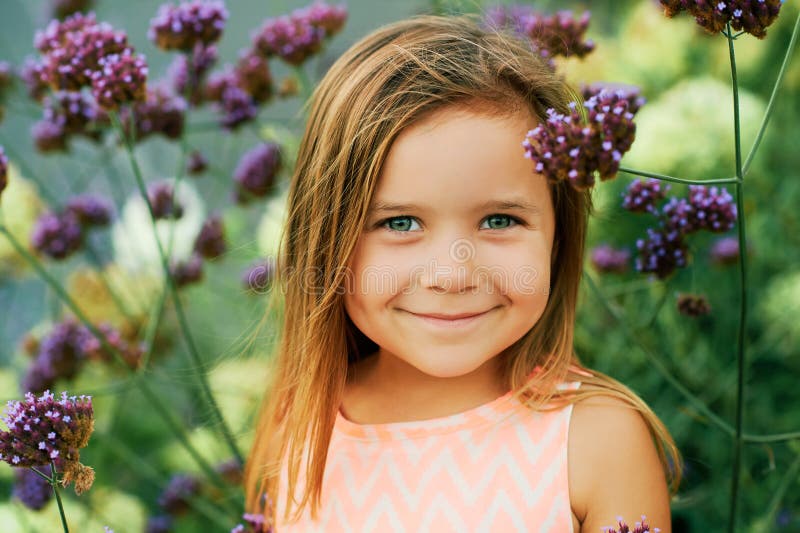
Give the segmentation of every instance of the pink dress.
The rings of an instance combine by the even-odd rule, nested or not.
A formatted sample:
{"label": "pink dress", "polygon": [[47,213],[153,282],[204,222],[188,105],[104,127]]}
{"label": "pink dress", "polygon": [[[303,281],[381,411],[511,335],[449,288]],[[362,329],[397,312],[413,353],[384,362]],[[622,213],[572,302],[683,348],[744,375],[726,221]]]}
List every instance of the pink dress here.
{"label": "pink dress", "polygon": [[[283,504],[279,497],[277,532],[351,532],[355,533],[418,532],[536,532],[569,533],[573,531],[568,484],[567,441],[572,405],[552,411],[536,412],[523,405],[509,392],[493,401],[461,413],[429,420],[369,425],[355,424],[338,414],[329,448],[320,511],[317,522],[311,522],[308,506],[300,522],[292,524],[281,523]],[[574,389],[579,382],[564,385]]]}

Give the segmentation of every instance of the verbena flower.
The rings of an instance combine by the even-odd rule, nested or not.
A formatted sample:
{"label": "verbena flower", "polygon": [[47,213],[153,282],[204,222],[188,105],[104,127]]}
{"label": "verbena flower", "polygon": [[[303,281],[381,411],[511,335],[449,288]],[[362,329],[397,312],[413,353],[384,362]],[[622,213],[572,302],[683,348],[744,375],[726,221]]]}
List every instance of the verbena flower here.
{"label": "verbena flower", "polygon": [[[131,343],[124,339],[120,331],[115,328],[110,324],[103,322],[96,327],[103,336],[105,341],[111,348],[115,349],[126,365],[131,369],[137,369],[140,365],[143,356],[146,350],[146,345],[143,341],[138,343]],[[103,345],[101,339],[93,335],[87,330],[80,347],[85,358],[109,362],[115,359],[114,354],[110,353]]]}
{"label": "verbena flower", "polygon": [[57,260],[62,260],[68,257],[81,248],[84,238],[83,229],[77,216],[69,211],[59,213],[47,212],[40,216],[35,225],[31,234],[31,244],[35,250]]}
{"label": "verbena flower", "polygon": [[[12,497],[16,498],[26,507],[32,510],[38,511],[45,507],[48,502],[52,499],[53,493],[52,488],[47,480],[43,478],[35,472],[29,469],[17,469],[15,472],[15,478],[12,493]],[[46,475],[51,476],[51,469],[49,465],[39,467],[39,471]]]}
{"label": "verbena flower", "polygon": [[36,31],[34,37],[34,47],[43,54],[59,49],[71,39],[74,34],[78,34],[88,29],[98,25],[95,14],[91,13],[85,15],[81,13],[77,13],[68,17],[63,21],[52,20],[43,30]]}
{"label": "verbena flower", "polygon": [[208,259],[214,259],[223,254],[226,250],[226,245],[224,235],[224,231],[220,215],[213,215],[204,222],[194,244],[194,250],[201,256]]}
{"label": "verbena flower", "polygon": [[87,445],[94,426],[93,411],[91,397],[85,396],[75,397],[63,392],[59,401],[48,390],[39,397],[27,392],[23,401],[9,401],[3,421],[9,430],[0,432],[0,458],[15,467],[35,467],[47,465],[56,460],[63,473],[62,485],[66,486],[73,481],[76,493],[81,494],[90,488],[94,479],[94,471],[90,468],[80,464],[80,449]]}
{"label": "verbena flower", "polygon": [[208,73],[218,59],[217,47],[213,45],[206,46],[198,42],[193,48],[191,54],[185,54],[177,55],[168,69],[168,77],[175,93],[187,98],[192,105],[199,105],[204,100],[203,83]]}
{"label": "verbena flower", "polygon": [[321,49],[322,43],[327,33],[322,27],[313,25],[307,17],[285,16],[267,19],[262,26],[252,37],[253,47],[265,57],[278,56],[288,64],[298,66],[302,64]]}
{"label": "verbena flower", "polygon": [[647,228],[647,239],[638,239],[636,244],[639,254],[635,261],[637,271],[644,273],[651,273],[663,280],[678,268],[686,266],[688,259],[688,249],[683,239],[683,235],[678,230],[653,229]]}
{"label": "verbena flower", "polygon": [[31,392],[40,393],[53,387],[58,379],[70,379],[76,376],[86,359],[84,348],[85,344],[91,335],[86,328],[72,319],[68,318],[54,325],[50,332],[37,343],[33,361],[22,381],[22,390]]}
{"label": "verbena flower", "polygon": [[[121,115],[122,123],[126,131],[133,130],[134,140],[140,141],[154,134],[161,134],[170,139],[179,139],[184,131],[187,106],[185,100],[162,85],[157,85],[153,87],[147,87],[144,100],[134,104],[132,112],[126,108]],[[131,120],[135,121],[131,129]]]}
{"label": "verbena flower", "polygon": [[631,254],[627,249],[618,249],[606,244],[595,247],[591,252],[591,263],[598,272],[603,273],[622,273],[627,272]]}
{"label": "verbena flower", "polygon": [[234,130],[243,124],[257,117],[258,109],[252,96],[237,86],[228,86],[223,91],[218,106],[222,116],[220,122],[223,128],[230,130]]}
{"label": "verbena flower", "polygon": [[236,184],[236,198],[239,203],[244,204],[248,202],[251,197],[262,197],[268,194],[273,188],[277,174],[281,171],[282,161],[279,145],[268,142],[263,143],[248,151],[242,156],[234,172],[234,180]]}
{"label": "verbena flower", "polygon": [[581,86],[581,93],[585,101],[599,95],[603,92],[616,92],[625,98],[628,102],[628,111],[635,114],[640,108],[646,104],[647,100],[641,95],[638,87],[632,85],[614,84],[601,82],[598,82]]}
{"label": "verbena flower", "polygon": [[114,110],[125,104],[144,100],[146,96],[146,85],[148,70],[144,57],[127,49],[121,53],[108,55],[101,58],[98,62],[99,69],[92,73],[92,92],[98,105],[102,108],[108,110]]}
{"label": "verbena flower", "polygon": [[8,183],[8,159],[2,146],[0,146],[0,193],[4,190]]}
{"label": "verbena flower", "polygon": [[236,78],[237,86],[249,94],[255,102],[262,103],[269,100],[273,92],[271,71],[270,70],[268,61],[263,57],[251,50],[250,50],[241,55],[234,70]]}
{"label": "verbena flower", "polygon": [[208,161],[202,153],[196,150],[195,150],[190,153],[187,161],[187,165],[186,170],[189,175],[195,175],[203,173],[208,167]]}
{"label": "verbena flower", "polygon": [[631,148],[635,135],[634,114],[630,111],[626,92],[621,91],[613,92],[603,91],[583,103],[587,113],[587,120],[584,124],[577,102],[571,102],[569,115],[561,114],[551,108],[547,110],[547,120],[528,133],[523,143],[525,155],[535,163],[535,171],[544,174],[551,182],[566,180],[579,191],[594,186],[596,174],[604,181],[616,176],[621,158]]}
{"label": "verbena flower", "polygon": [[243,478],[243,469],[241,464],[237,459],[233,458],[216,465],[215,470],[225,481],[232,485],[241,485]]}
{"label": "verbena flower", "polygon": [[711,310],[710,304],[704,295],[684,294],[679,294],[677,301],[677,308],[680,314],[692,317],[696,317],[709,314]]}
{"label": "verbena flower", "polygon": [[762,40],[766,35],[766,28],[774,22],[784,1],[780,0],[660,0],[665,12],[668,17],[673,17],[684,10],[694,16],[698,24],[710,33],[720,33],[729,22],[735,31],[744,31]]}
{"label": "verbena flower", "polygon": [[260,294],[266,291],[271,284],[275,274],[275,262],[273,258],[268,258],[260,260],[245,271],[242,276],[242,282],[245,289],[254,294]]}
{"label": "verbena flower", "polygon": [[158,500],[159,506],[167,513],[173,516],[178,516],[185,513],[189,508],[189,501],[194,497],[200,494],[201,490],[201,484],[196,476],[188,474],[177,474],[171,478]]}
{"label": "verbena flower", "polygon": [[704,229],[717,233],[725,232],[733,228],[737,217],[737,210],[732,197],[724,188],[710,187],[699,185],[690,185],[688,198],[673,198],[661,209],[667,227],[677,230],[684,234]]}
{"label": "verbena flower", "polygon": [[[641,522],[634,523],[634,529],[631,530],[629,526],[623,521],[622,517],[617,517],[618,525],[618,530],[610,526],[606,526],[601,529],[605,533],[640,533],[651,532],[650,527],[646,522],[646,517],[642,515]],[[661,530],[658,528],[654,528],[652,533],[657,533]]]}
{"label": "verbena flower", "polygon": [[65,210],[69,211],[76,215],[81,225],[85,228],[93,226],[107,226],[111,221],[113,209],[111,202],[97,194],[85,193],[85,194],[74,196],[67,200]]}
{"label": "verbena flower", "polygon": [[81,92],[59,91],[51,98],[45,98],[44,105],[43,120],[59,125],[67,135],[77,134],[95,139],[99,138],[96,131],[91,131],[100,123],[104,122],[107,118],[91,99]]}
{"label": "verbena flower", "polygon": [[84,12],[92,7],[93,1],[91,0],[53,0],[52,7],[53,16],[59,19],[62,19],[77,12]]}
{"label": "verbena flower", "polygon": [[149,517],[145,529],[145,533],[170,533],[173,529],[173,518],[168,515],[158,515]]}
{"label": "verbena flower", "polygon": [[175,200],[173,186],[170,182],[160,181],[149,185],[147,189],[147,197],[152,209],[153,216],[156,220],[163,219],[179,219],[183,214],[183,207]]}
{"label": "verbena flower", "polygon": [[631,182],[623,195],[622,207],[633,212],[648,212],[658,216],[658,209],[656,204],[665,198],[667,193],[671,188],[669,184],[663,183],[660,180],[649,178],[647,179],[638,179]]}
{"label": "verbena flower", "polygon": [[192,50],[196,44],[208,45],[218,41],[224,29],[228,16],[228,12],[223,2],[219,1],[206,1],[194,0],[176,5],[168,4],[161,5],[155,17],[151,20],[148,36],[157,46],[165,50],[181,50],[187,52]]}
{"label": "verbena flower", "polygon": [[39,102],[44,96],[48,89],[48,84],[44,75],[44,64],[30,57],[27,57],[21,68],[19,74],[20,78],[26,87],[29,97]]}
{"label": "verbena flower", "polygon": [[710,251],[710,259],[712,263],[720,266],[736,264],[739,260],[739,256],[740,252],[739,247],[739,241],[737,237],[723,237],[714,242]]}
{"label": "verbena flower", "polygon": [[241,516],[245,524],[241,523],[231,529],[231,533],[272,533],[272,527],[265,527],[265,523],[264,516],[260,514],[250,513],[246,513]]}
{"label": "verbena flower", "polygon": [[294,10],[292,14],[293,17],[306,20],[313,26],[323,29],[325,32],[325,37],[330,38],[342,29],[348,17],[348,12],[345,4],[335,5],[331,5],[319,0],[317,0],[308,6]]}
{"label": "verbena flower", "polygon": [[185,260],[174,262],[170,265],[170,273],[177,287],[183,287],[187,285],[199,282],[203,277],[203,266],[202,257],[195,253]]}

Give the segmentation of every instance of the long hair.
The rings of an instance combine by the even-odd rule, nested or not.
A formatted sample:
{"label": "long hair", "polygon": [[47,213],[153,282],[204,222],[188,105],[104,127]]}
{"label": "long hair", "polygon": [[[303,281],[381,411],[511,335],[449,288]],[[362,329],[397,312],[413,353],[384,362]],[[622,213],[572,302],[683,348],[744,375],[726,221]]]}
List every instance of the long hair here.
{"label": "long hair", "polygon": [[[422,16],[381,27],[355,44],[334,63],[311,96],[308,118],[289,190],[286,223],[279,247],[272,303],[283,309],[270,378],[257,423],[254,443],[244,475],[248,510],[275,518],[279,482],[289,496],[283,517],[293,522],[310,504],[312,517],[318,513],[329,442],[351,364],[378,349],[349,319],[342,304],[346,267],[366,221],[366,214],[384,162],[395,138],[403,129],[441,108],[475,102],[501,113],[527,109],[542,122],[549,107],[565,113],[577,95],[529,46],[510,35],[481,27],[474,17],[445,17]],[[555,227],[550,295],[544,313],[531,330],[509,348],[503,362],[503,379],[514,395],[533,409],[574,402],[591,395],[606,394],[620,398],[641,412],[650,429],[673,489],[680,478],[680,456],[667,430],[646,404],[620,382],[580,366],[572,343],[588,218],[592,210],[590,191],[577,191],[564,181],[550,184],[555,214]],[[561,390],[556,386],[569,378],[593,385],[573,391]],[[304,482],[299,495],[295,494],[301,474]]]}

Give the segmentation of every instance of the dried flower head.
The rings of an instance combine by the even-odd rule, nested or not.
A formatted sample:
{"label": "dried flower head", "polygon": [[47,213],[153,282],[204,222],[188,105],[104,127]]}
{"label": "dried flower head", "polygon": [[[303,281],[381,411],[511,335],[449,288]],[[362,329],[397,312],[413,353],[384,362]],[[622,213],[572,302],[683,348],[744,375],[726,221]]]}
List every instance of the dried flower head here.
{"label": "dried flower head", "polygon": [[35,123],[31,128],[31,132],[36,148],[40,151],[44,153],[55,151],[64,151],[67,147],[68,136],[62,125],[48,120],[42,120]]}
{"label": "dried flower head", "polygon": [[146,96],[146,84],[148,69],[143,56],[126,49],[122,53],[106,55],[98,61],[99,70],[92,72],[92,92],[98,105],[102,108],[108,110],[114,110],[125,104],[144,100]]}
{"label": "dried flower head", "polygon": [[223,254],[226,250],[226,245],[224,235],[224,231],[220,215],[211,215],[203,224],[194,244],[194,251],[206,259],[214,259]]}
{"label": "dried flower head", "polygon": [[692,317],[696,317],[709,314],[711,310],[710,304],[704,295],[684,294],[679,294],[677,300],[677,308],[680,314]]}
{"label": "dried flower head", "polygon": [[612,92],[602,91],[583,103],[587,113],[587,120],[584,124],[577,102],[571,102],[569,115],[562,114],[551,108],[547,110],[548,120],[528,133],[523,143],[525,155],[535,163],[535,171],[544,174],[551,182],[566,180],[579,191],[594,186],[596,173],[603,181],[616,176],[621,158],[630,148],[635,137],[634,113],[630,111],[627,93],[622,91]]}
{"label": "dried flower head", "polygon": [[684,10],[694,16],[698,24],[710,33],[718,33],[724,30],[729,22],[734,30],[748,33],[760,39],[766,37],[766,28],[774,22],[784,1],[780,0],[661,0],[666,16],[673,17]]}
{"label": "dried flower head", "polygon": [[91,487],[94,477],[93,469],[80,464],[80,455],[79,450],[87,445],[94,426],[93,410],[90,396],[71,397],[64,391],[58,401],[49,391],[45,391],[40,398],[28,392],[23,401],[9,401],[3,420],[7,427],[8,431],[0,431],[0,458],[9,464],[18,467],[33,467],[46,465],[56,461],[63,473],[62,485],[66,486],[74,480],[76,493],[81,494]]}
{"label": "dried flower head", "polygon": [[628,269],[631,253],[625,249],[618,249],[606,244],[595,247],[591,252],[591,263],[598,272],[603,273],[625,273]]}
{"label": "dried flower head", "polygon": [[82,247],[84,234],[79,218],[72,212],[66,211],[61,213],[47,212],[40,216],[35,225],[31,234],[31,244],[35,250],[57,260],[65,259]]}
{"label": "dried flower head", "polygon": [[161,5],[155,17],[151,20],[148,36],[157,46],[165,50],[181,50],[187,52],[192,50],[198,43],[206,46],[218,41],[223,31],[229,14],[222,1],[208,1],[194,0],[176,5],[168,4]]}
{"label": "dried flower head", "polygon": [[256,103],[263,103],[269,100],[273,93],[271,72],[267,60],[253,50],[249,50],[240,57],[237,63],[234,71],[236,78],[237,86],[249,94]]}
{"label": "dried flower head", "polygon": [[203,173],[208,167],[208,161],[202,153],[194,149],[189,155],[187,162],[187,166],[186,170],[189,175],[197,175]]}
{"label": "dried flower head", "polygon": [[241,158],[234,172],[234,178],[237,188],[237,200],[241,203],[246,203],[250,197],[262,197],[266,195],[272,190],[277,175],[282,165],[279,145],[268,142],[259,145],[245,153]]}

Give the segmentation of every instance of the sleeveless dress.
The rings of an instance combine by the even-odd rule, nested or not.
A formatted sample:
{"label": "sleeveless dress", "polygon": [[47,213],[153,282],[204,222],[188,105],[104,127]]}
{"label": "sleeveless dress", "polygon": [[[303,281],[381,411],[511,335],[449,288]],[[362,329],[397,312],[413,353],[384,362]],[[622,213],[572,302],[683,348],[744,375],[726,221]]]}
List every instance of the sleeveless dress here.
{"label": "sleeveless dress", "polygon": [[[358,533],[381,532],[459,532],[506,532],[573,533],[568,483],[567,441],[572,405],[551,411],[533,411],[514,398],[510,391],[495,400],[464,412],[428,420],[366,425],[353,423],[338,412],[329,448],[322,492],[322,503],[316,522],[311,522],[309,505],[299,523],[281,523],[285,494],[279,495],[277,533],[294,532]],[[581,383],[573,382],[562,386],[576,389]]]}

